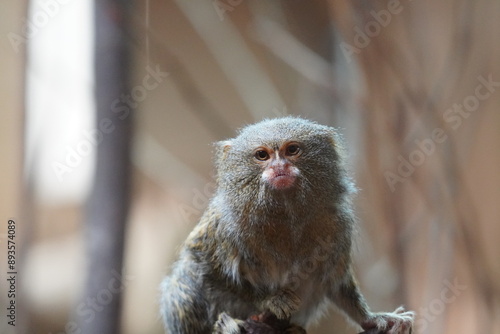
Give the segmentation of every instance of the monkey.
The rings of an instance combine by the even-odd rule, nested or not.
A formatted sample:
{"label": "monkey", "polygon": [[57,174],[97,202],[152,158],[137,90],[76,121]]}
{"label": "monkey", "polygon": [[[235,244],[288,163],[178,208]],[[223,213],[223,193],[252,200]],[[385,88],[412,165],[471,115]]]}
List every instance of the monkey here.
{"label": "monkey", "polygon": [[286,333],[301,333],[325,313],[332,303],[353,322],[365,330],[375,329],[382,333],[411,333],[414,320],[414,312],[398,307],[394,312],[378,313],[372,312],[364,299],[354,275],[351,257],[356,221],[352,200],[356,188],[347,168],[342,136],[336,129],[297,116],[288,116],[265,120],[242,128],[236,137],[215,144],[216,190],[200,220],[186,239],[170,274],[161,283],[161,312],[166,330],[170,334],[243,333],[242,320],[256,313],[269,312],[279,320],[286,320],[291,324]]}

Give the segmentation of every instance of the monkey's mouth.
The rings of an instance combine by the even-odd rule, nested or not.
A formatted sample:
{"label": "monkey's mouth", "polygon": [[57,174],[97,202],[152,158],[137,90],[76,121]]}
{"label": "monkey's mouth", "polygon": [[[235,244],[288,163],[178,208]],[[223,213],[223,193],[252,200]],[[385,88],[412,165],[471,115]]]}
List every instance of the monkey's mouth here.
{"label": "monkey's mouth", "polygon": [[295,183],[296,179],[296,175],[292,173],[285,171],[272,171],[274,172],[270,173],[264,177],[264,180],[273,188],[278,190],[285,189],[292,187]]}

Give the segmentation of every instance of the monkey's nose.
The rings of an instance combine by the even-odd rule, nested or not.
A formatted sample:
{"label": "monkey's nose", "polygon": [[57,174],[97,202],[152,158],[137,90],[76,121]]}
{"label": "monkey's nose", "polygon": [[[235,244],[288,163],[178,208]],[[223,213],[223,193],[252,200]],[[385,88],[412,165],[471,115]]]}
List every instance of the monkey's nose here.
{"label": "monkey's nose", "polygon": [[289,164],[284,165],[274,165],[270,166],[263,172],[262,177],[265,182],[275,189],[284,189],[289,188],[294,185],[297,177],[299,173],[297,168]]}

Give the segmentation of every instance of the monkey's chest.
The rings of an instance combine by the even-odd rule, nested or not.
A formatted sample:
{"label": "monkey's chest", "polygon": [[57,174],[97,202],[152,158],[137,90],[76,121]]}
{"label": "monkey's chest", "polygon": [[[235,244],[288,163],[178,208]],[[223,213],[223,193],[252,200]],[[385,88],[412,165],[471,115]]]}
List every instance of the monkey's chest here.
{"label": "monkey's chest", "polygon": [[273,289],[287,288],[299,291],[305,295],[314,293],[315,286],[319,286],[323,279],[328,274],[333,250],[331,233],[325,233],[328,227],[321,219],[315,220],[310,219],[305,225],[304,221],[296,221],[297,217],[287,217],[281,216],[280,219],[269,219],[263,224],[255,224],[246,230],[244,246],[241,253],[239,268],[241,277],[257,288],[262,287]]}
{"label": "monkey's chest", "polygon": [[286,289],[291,291],[300,298],[301,302],[300,307],[296,314],[298,318],[294,320],[306,326],[308,321],[324,303],[326,294],[327,284],[325,284],[325,279],[328,275],[328,267],[322,259],[312,257],[307,261],[298,261],[295,259],[289,259],[289,261],[274,261],[268,260],[260,263],[244,262],[240,264],[241,273],[242,277],[258,290],[265,291],[271,295],[282,289]]}
{"label": "monkey's chest", "polygon": [[253,247],[247,248],[245,254],[239,266],[242,277],[256,287],[263,286],[273,289],[288,288],[309,290],[308,283],[316,281],[316,278],[325,274],[325,268],[324,264],[326,258],[322,257],[315,244],[303,242],[293,242],[293,240],[270,238],[262,238],[260,243],[255,243]]}

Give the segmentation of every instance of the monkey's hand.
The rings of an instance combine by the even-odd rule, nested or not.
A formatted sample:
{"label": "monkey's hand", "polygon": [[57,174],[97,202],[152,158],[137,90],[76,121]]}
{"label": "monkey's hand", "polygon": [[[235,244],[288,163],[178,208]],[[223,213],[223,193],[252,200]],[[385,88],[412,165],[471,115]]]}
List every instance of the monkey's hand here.
{"label": "monkey's hand", "polygon": [[[403,307],[399,306],[394,312],[378,313],[373,313],[368,319],[364,321],[361,325],[364,330],[371,330],[376,329],[376,333],[385,334],[411,334],[415,315],[415,313],[411,311],[405,311]],[[370,333],[373,331],[369,331]]]}
{"label": "monkey's hand", "polygon": [[218,320],[215,324],[212,334],[307,334],[305,330],[299,326],[294,324],[290,324],[288,320],[279,320],[275,315],[268,311],[260,314],[250,316],[248,319],[244,320],[235,319],[223,312],[219,316]]}
{"label": "monkey's hand", "polygon": [[296,311],[299,306],[301,301],[299,297],[292,291],[288,289],[279,290],[278,293],[270,297],[266,298],[263,302],[263,307],[271,312],[279,319],[289,319],[292,313]]}
{"label": "monkey's hand", "polygon": [[217,321],[214,326],[212,334],[239,334],[241,333],[241,329],[240,327],[243,323],[243,321],[236,319],[233,318],[226,313],[224,312],[219,315],[219,316]]}

